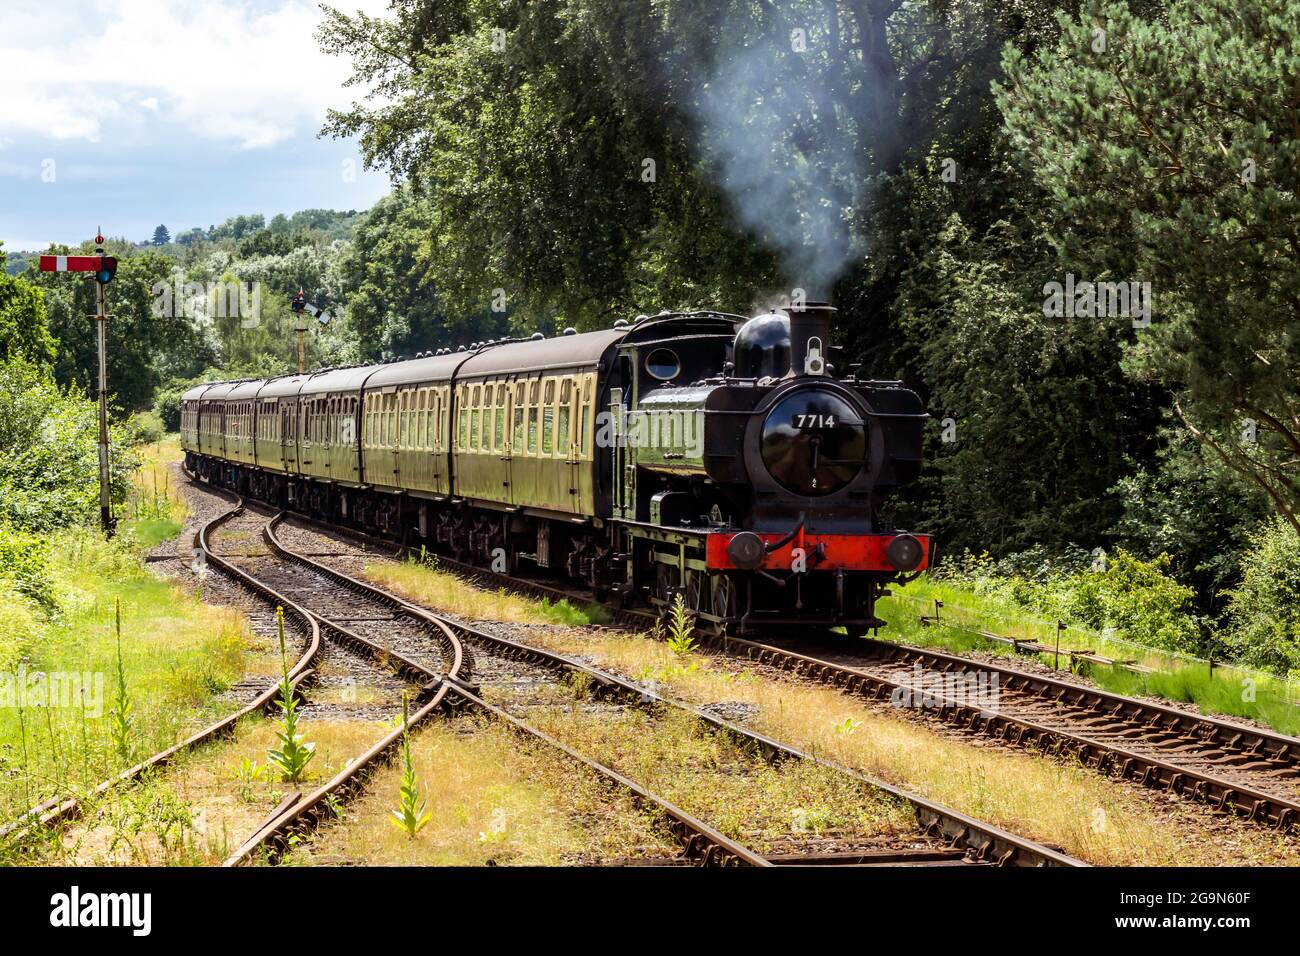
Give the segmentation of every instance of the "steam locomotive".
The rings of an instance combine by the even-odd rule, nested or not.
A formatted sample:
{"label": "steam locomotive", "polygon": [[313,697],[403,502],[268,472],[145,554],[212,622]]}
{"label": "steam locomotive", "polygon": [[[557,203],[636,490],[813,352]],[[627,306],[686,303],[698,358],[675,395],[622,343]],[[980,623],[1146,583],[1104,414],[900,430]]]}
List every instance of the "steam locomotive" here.
{"label": "steam locomotive", "polygon": [[701,626],[739,636],[781,626],[841,627],[856,635],[881,625],[874,608],[886,586],[924,570],[932,553],[929,536],[883,528],[879,513],[887,492],[919,476],[925,414],[918,396],[898,383],[838,375],[829,361],[830,305],[813,303],[749,317],[709,311],[661,313],[599,331],[486,342],[389,363],[198,386],[182,396],[182,440],[188,468],[203,479],[283,508],[402,539],[511,575],[542,570],[589,587],[598,600],[669,607],[680,593]]}

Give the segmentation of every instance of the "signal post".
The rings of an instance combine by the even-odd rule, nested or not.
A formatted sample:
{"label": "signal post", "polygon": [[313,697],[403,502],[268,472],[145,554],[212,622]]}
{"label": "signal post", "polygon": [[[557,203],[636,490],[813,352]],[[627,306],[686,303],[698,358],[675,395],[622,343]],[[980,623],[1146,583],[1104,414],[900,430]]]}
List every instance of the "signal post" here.
{"label": "signal post", "polygon": [[97,314],[91,317],[96,320],[98,363],[98,449],[101,525],[105,533],[110,536],[114,533],[115,525],[111,507],[110,484],[110,454],[107,412],[106,325],[109,317],[106,312],[105,286],[114,278],[117,266],[116,258],[105,255],[103,234],[96,234],[96,256],[71,256],[41,255],[39,262],[40,272],[92,272],[97,285]]}

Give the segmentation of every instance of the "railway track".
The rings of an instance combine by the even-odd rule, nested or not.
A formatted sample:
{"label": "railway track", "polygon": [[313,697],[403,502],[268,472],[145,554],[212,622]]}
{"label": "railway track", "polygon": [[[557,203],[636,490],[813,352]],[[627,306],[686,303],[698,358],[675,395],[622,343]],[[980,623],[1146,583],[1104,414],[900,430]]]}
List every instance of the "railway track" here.
{"label": "railway track", "polygon": [[[1096,771],[1203,802],[1281,832],[1295,832],[1300,825],[1300,739],[1210,716],[1196,714],[1151,701],[1118,695],[1076,682],[923,648],[870,639],[828,642],[803,637],[761,642],[701,632],[698,639],[715,652],[748,659],[876,701],[904,701],[922,714],[971,735],[989,737],[1008,745],[1076,759]],[[506,586],[538,596],[591,603],[587,595],[541,582],[515,579],[440,556],[439,565],[493,587]],[[629,623],[644,626],[655,621],[654,613],[623,608],[614,612]],[[996,687],[996,706],[967,688]]]}
{"label": "railway track", "polygon": [[[149,756],[97,785],[86,797],[51,798],[33,807],[0,828],[0,839],[17,839],[32,828],[65,825],[79,818],[88,805],[103,799],[116,789],[140,779],[146,772],[164,767],[181,754],[209,742],[231,736],[242,719],[256,712],[271,713],[278,693],[278,682],[268,680],[252,689],[252,698],[235,712],[195,732],[182,741]],[[316,620],[299,606],[211,552],[206,540],[214,531],[242,514],[245,505],[239,497],[223,491],[224,495],[232,500],[232,507],[206,524],[196,536],[195,545],[204,552],[209,565],[230,576],[259,602],[263,628],[274,618],[277,606],[284,609],[286,629],[297,634],[303,645],[302,652],[290,669],[289,676],[296,691],[315,676],[314,667],[322,649],[320,630]]]}
{"label": "railway track", "polygon": [[[794,864],[903,865],[935,862],[1078,866],[1079,861],[836,764],[810,755],[566,657],[480,629],[442,618],[344,572],[286,547],[276,534],[282,515],[268,521],[263,538],[282,566],[258,569],[304,604],[317,619],[325,636],[365,649],[378,659],[388,653],[407,674],[423,676],[429,696],[412,717],[413,726],[443,707],[477,712],[547,744],[630,793],[641,803],[661,814],[691,860],[708,865],[790,865]],[[916,832],[905,846],[852,848],[833,852],[794,846],[770,859],[742,845],[615,770],[585,756],[526,720],[528,705],[514,706],[488,701],[485,689],[497,695],[560,679],[571,680],[587,690],[593,706],[612,699],[622,706],[673,710],[687,715],[768,762],[801,761],[830,770],[910,807],[916,819]],[[275,856],[287,845],[291,833],[302,832],[321,820],[328,795],[344,793],[397,744],[401,732],[395,732],[352,763],[344,775],[288,806],[231,856],[227,864],[248,863],[265,847]],[[440,633],[461,648],[460,666],[443,674],[433,669],[426,656],[429,638]],[[376,628],[366,637],[340,619],[348,613],[350,622]]]}

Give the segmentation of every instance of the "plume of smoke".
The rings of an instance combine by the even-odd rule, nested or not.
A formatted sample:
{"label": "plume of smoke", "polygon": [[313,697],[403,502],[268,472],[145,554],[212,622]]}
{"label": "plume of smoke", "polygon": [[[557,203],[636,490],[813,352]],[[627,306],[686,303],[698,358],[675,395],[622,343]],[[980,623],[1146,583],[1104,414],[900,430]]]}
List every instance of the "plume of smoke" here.
{"label": "plume of smoke", "polygon": [[771,34],[746,46],[736,46],[721,56],[696,97],[695,112],[704,156],[710,161],[742,224],[782,257],[788,276],[812,298],[827,297],[833,282],[860,252],[852,231],[852,215],[861,197],[863,174],[851,125],[825,112],[836,108],[835,98],[811,56],[800,70],[782,69],[790,57],[803,56]]}

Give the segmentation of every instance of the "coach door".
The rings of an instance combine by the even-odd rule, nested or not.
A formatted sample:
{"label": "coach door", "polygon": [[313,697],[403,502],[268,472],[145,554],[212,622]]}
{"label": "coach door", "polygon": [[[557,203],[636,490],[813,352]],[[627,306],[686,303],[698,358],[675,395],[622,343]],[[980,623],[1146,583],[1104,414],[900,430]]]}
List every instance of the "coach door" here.
{"label": "coach door", "polygon": [[283,469],[287,472],[297,471],[297,434],[295,418],[294,403],[282,400],[279,404],[281,459]]}
{"label": "coach door", "polygon": [[577,438],[577,417],[578,381],[575,376],[567,375],[559,381],[559,393],[556,412],[556,454],[563,462],[564,485],[562,489],[569,512],[581,513],[580,478],[580,465]]}

